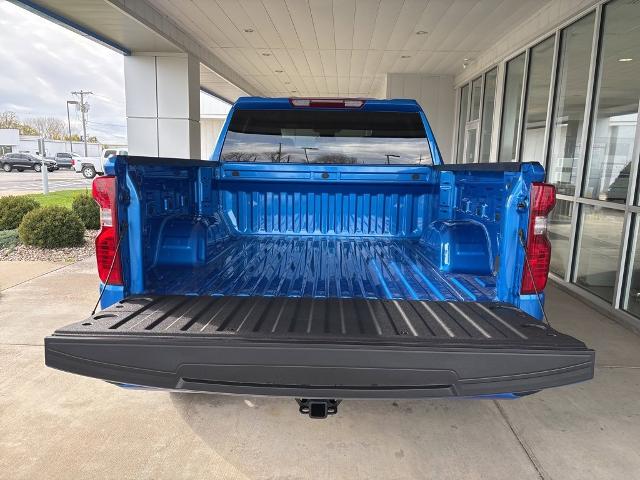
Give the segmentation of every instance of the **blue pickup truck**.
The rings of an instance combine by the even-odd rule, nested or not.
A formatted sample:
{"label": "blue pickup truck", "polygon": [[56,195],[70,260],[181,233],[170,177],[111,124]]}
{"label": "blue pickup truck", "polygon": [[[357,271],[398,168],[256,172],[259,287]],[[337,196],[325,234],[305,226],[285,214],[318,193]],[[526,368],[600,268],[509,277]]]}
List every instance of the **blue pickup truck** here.
{"label": "blue pickup truck", "polygon": [[102,229],[95,243],[103,309],[83,321],[61,328],[44,340],[47,366],[112,382],[119,385],[234,394],[286,396],[297,399],[299,411],[319,419],[336,412],[341,399],[417,398],[453,396],[517,397],[543,389],[592,379],[595,353],[578,340],[552,329],[542,310],[551,254],[545,223],[555,201],[554,187],[545,183],[540,163],[445,165],[424,112],[414,100],[240,98],[232,108],[210,161],[118,156],[107,163],[105,176],[94,179],[93,194],[101,209]]}

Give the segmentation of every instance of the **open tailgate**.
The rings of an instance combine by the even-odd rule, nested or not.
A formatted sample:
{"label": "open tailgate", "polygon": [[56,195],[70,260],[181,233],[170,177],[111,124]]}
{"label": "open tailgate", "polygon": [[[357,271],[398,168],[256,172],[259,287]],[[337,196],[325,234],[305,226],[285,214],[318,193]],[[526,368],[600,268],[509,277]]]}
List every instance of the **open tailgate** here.
{"label": "open tailgate", "polygon": [[550,329],[534,318],[507,304],[493,302],[431,302],[404,300],[334,299],[267,297],[150,296],[128,298],[83,321],[64,327],[45,339],[45,364],[54,368],[119,383],[171,389],[243,394],[275,395],[308,398],[408,398],[530,392],[592,379],[595,353],[575,338]]}

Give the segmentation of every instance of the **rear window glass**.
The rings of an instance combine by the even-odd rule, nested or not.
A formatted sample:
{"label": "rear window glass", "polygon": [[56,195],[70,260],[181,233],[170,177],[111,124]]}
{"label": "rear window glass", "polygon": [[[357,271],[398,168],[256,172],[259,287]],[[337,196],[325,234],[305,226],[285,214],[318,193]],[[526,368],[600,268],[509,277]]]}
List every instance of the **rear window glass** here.
{"label": "rear window glass", "polygon": [[412,112],[376,112],[341,110],[306,110],[238,110],[234,113],[222,148],[221,159],[227,162],[338,164],[432,164],[432,158],[424,127],[419,114]]}

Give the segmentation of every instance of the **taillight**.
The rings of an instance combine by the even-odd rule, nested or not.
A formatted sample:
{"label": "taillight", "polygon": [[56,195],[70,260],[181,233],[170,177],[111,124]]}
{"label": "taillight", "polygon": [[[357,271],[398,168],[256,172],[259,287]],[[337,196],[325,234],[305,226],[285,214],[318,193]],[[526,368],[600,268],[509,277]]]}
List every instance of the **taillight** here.
{"label": "taillight", "polygon": [[540,182],[534,182],[531,187],[530,213],[526,249],[531,273],[526,264],[524,264],[521,290],[521,294],[530,294],[544,290],[547,281],[551,256],[551,245],[547,235],[547,227],[548,215],[555,205],[555,186]]}
{"label": "taillight", "polygon": [[[122,285],[122,269],[119,252],[117,252],[118,238],[117,198],[116,179],[114,176],[101,176],[95,178],[93,182],[92,189],[93,196],[100,208],[100,213],[101,229],[95,241],[98,272],[100,278],[103,283],[107,283],[113,285]],[[113,268],[110,275],[108,274],[113,263]]]}
{"label": "taillight", "polygon": [[72,158],[71,161],[71,165],[74,166],[75,166],[75,159]]}
{"label": "taillight", "polygon": [[361,99],[350,99],[328,98],[291,98],[290,101],[291,105],[295,107],[305,107],[328,108],[359,108],[364,105],[365,101]]}

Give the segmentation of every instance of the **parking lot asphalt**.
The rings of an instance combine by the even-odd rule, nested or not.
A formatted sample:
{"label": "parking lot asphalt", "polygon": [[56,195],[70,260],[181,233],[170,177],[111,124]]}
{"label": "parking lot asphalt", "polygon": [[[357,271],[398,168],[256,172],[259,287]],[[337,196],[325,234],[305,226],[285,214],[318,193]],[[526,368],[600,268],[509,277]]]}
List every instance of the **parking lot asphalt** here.
{"label": "parking lot asphalt", "polygon": [[[42,193],[42,174],[37,172],[29,171],[17,172],[16,170],[9,172],[0,171],[0,196],[30,193]],[[90,188],[92,180],[86,179],[80,174],[72,170],[63,169],[48,173],[48,182],[50,191],[70,190],[75,189]]]}
{"label": "parking lot asphalt", "polygon": [[[70,478],[361,479],[606,479],[637,478],[640,463],[640,337],[552,285],[547,290],[547,311],[556,328],[578,337],[597,350],[596,379],[585,383],[550,390],[517,400],[343,401],[338,415],[322,421],[300,416],[292,399],[245,397],[125,390],[100,381],[49,369],[43,363],[43,337],[57,328],[87,317],[97,297],[97,280],[93,258],[60,268],[52,264],[49,274],[36,269],[32,279],[5,283],[0,299],[0,478],[22,479],[43,478]],[[3,275],[24,270],[17,261],[3,270]]]}

